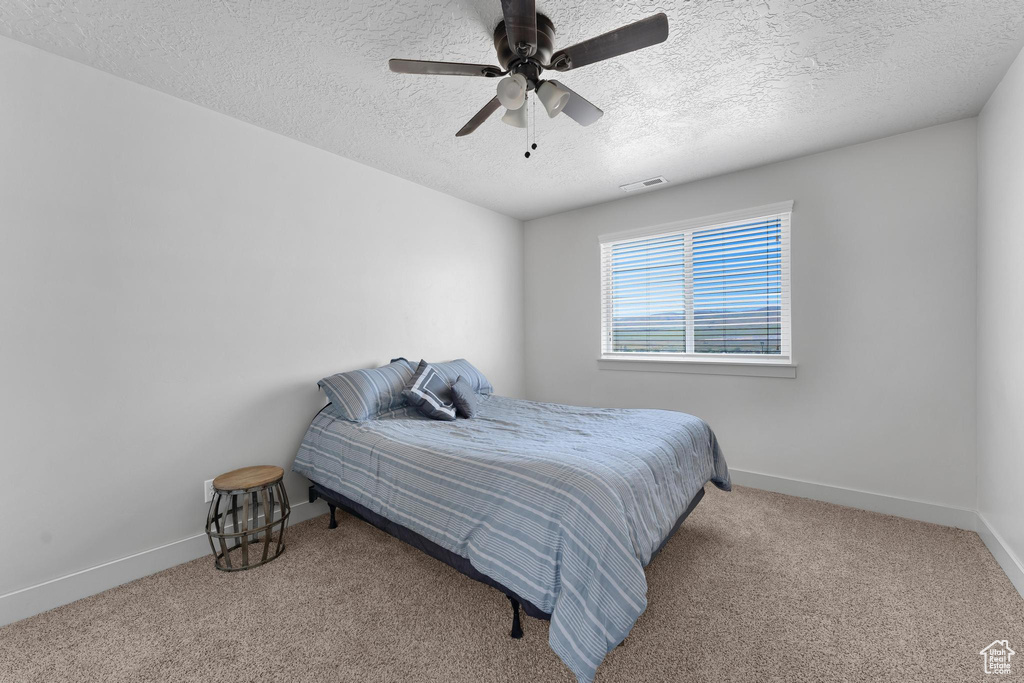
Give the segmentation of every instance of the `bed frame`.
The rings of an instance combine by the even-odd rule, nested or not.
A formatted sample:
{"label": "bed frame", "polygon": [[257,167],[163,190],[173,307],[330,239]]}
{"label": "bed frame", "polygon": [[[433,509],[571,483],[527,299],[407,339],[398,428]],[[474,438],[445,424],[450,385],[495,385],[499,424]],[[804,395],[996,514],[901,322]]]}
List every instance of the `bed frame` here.
{"label": "bed frame", "polygon": [[[312,503],[319,498],[327,502],[330,510],[330,529],[337,528],[336,509],[341,509],[446,564],[472,579],[495,588],[507,596],[511,603],[513,617],[510,636],[517,639],[523,636],[519,610],[521,606],[527,615],[539,619],[550,620],[551,615],[493,579],[477,571],[468,559],[451,552],[419,534],[378,514],[341,494],[315,483],[309,487],[309,502]],[[652,555],[652,560],[661,551],[704,496],[705,492],[702,487],[678,519],[668,535]]]}

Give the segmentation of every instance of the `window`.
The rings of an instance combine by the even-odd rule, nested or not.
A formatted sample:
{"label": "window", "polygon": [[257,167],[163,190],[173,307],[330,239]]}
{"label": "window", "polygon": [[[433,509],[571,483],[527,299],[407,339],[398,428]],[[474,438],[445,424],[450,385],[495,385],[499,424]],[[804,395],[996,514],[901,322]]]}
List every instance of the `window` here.
{"label": "window", "polygon": [[780,204],[637,231],[601,237],[602,301],[602,359],[642,359],[743,363],[791,363],[790,315],[790,220],[792,201]]}

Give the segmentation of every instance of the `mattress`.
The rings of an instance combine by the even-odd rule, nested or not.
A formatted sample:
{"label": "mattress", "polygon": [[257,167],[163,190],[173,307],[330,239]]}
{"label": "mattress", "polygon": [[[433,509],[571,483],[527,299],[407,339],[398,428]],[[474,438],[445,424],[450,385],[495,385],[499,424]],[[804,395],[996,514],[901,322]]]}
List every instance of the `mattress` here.
{"label": "mattress", "polygon": [[335,418],[326,409],[316,416],[307,431],[292,469],[296,472],[417,533],[469,561],[473,567],[551,615],[549,644],[580,681],[591,681],[604,656],[624,639],[647,604],[644,568],[696,494],[709,482],[726,491],[731,488],[728,470],[712,429],[700,418],[672,411],[595,409],[526,401],[491,395],[480,397],[479,414],[471,420],[435,421],[405,407],[361,424]]}

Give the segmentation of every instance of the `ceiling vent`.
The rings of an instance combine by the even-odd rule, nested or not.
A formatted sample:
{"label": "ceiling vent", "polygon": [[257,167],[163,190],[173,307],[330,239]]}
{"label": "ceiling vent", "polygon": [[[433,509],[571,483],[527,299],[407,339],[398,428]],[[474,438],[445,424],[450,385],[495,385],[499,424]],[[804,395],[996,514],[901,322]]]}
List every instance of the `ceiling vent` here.
{"label": "ceiling vent", "polygon": [[662,185],[669,182],[663,177],[659,176],[653,178],[628,184],[620,186],[622,190],[628,193]]}

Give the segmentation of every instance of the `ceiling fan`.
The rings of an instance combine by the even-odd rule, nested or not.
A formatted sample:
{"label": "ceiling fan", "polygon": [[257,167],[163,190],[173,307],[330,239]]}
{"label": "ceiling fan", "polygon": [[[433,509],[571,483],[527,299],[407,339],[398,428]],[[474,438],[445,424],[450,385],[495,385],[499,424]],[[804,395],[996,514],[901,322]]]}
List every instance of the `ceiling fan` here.
{"label": "ceiling fan", "polygon": [[546,70],[564,72],[661,43],[668,38],[668,23],[666,14],[660,13],[553,53],[555,26],[545,15],[536,13],[535,0],[501,0],[504,20],[499,23],[494,32],[494,42],[500,67],[476,64],[396,59],[389,60],[390,71],[411,74],[476,76],[488,78],[506,77],[498,81],[497,94],[456,133],[457,138],[470,134],[503,105],[507,109],[501,121],[523,129],[527,126],[526,96],[534,90],[551,118],[563,112],[582,126],[591,125],[603,115],[603,111],[557,80],[543,80],[540,75]]}

